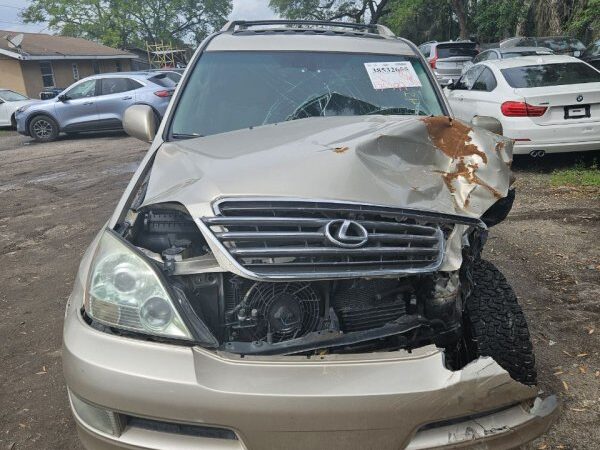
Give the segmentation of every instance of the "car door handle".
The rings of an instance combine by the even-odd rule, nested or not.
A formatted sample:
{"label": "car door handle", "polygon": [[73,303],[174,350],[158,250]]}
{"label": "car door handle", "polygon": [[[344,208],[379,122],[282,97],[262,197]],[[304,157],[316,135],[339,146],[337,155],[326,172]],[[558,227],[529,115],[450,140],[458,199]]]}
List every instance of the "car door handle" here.
{"label": "car door handle", "polygon": [[132,96],[126,96],[121,98],[123,99],[121,100],[131,100],[132,98]]}
{"label": "car door handle", "polygon": [[84,102],[83,105],[93,105],[94,102],[92,101],[87,101],[89,102]]}

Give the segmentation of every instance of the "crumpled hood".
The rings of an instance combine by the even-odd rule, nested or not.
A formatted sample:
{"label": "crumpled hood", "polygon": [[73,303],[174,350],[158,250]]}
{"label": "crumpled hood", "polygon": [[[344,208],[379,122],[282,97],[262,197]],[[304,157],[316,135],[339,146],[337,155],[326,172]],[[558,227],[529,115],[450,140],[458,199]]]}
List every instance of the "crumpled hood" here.
{"label": "crumpled hood", "polygon": [[143,205],[165,202],[180,202],[196,217],[213,214],[210,205],[215,199],[230,196],[273,196],[303,199],[339,200],[479,217],[498,199],[507,195],[510,179],[510,164],[512,157],[512,141],[481,129],[471,128],[449,117],[403,118],[388,116],[354,116],[348,117],[309,118],[177,142],[164,143],[157,151]]}

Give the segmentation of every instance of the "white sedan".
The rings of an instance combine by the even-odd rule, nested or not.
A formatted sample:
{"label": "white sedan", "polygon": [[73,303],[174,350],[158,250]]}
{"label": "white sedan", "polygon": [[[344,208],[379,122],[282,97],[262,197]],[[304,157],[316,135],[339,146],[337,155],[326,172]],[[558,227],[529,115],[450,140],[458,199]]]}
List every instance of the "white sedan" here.
{"label": "white sedan", "polygon": [[455,116],[466,122],[496,124],[503,134],[515,140],[514,154],[530,154],[535,157],[550,153],[595,150],[600,149],[600,71],[576,58],[562,55],[532,56],[482,62],[473,66],[454,84],[446,88],[445,92]]}
{"label": "white sedan", "polygon": [[5,89],[0,89],[0,127],[8,126],[15,127],[16,123],[14,117],[15,111],[22,106],[34,102],[34,100],[11,90]]}

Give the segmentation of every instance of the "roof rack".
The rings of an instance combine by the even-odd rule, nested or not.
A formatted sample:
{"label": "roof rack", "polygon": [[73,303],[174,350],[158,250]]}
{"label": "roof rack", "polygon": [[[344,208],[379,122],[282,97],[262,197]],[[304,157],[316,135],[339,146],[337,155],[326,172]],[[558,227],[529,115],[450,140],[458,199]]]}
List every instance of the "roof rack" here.
{"label": "roof rack", "polygon": [[374,34],[384,37],[391,38],[395,37],[394,33],[388,28],[379,24],[364,24],[347,22],[331,21],[303,20],[290,20],[274,19],[272,20],[262,20],[250,21],[238,20],[229,22],[220,30],[223,32],[231,31],[231,32],[247,30],[251,27],[280,25],[286,28],[302,27],[311,28],[345,28],[360,32]]}

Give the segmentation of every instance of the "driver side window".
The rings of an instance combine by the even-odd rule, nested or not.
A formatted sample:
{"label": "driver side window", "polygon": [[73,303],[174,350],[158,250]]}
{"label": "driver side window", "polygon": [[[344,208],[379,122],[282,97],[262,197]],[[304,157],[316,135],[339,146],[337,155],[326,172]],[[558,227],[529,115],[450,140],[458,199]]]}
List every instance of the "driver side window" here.
{"label": "driver side window", "polygon": [[96,80],[89,80],[79,84],[68,91],[66,93],[69,99],[77,99],[91,97],[95,96],[96,84]]}
{"label": "driver side window", "polygon": [[484,67],[476,65],[468,70],[455,84],[454,90],[470,90],[477,79],[481,73]]}

